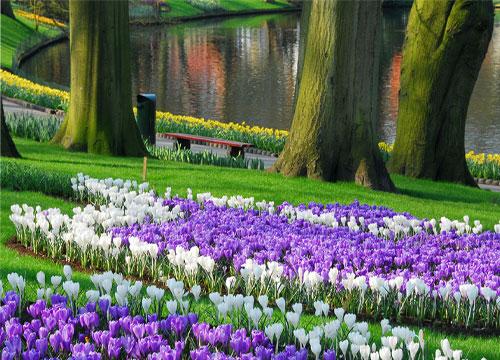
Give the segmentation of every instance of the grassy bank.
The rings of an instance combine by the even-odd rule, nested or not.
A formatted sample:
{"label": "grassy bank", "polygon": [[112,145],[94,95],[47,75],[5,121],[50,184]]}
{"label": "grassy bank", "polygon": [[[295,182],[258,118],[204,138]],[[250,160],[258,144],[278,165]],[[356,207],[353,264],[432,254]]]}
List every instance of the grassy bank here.
{"label": "grassy bank", "polygon": [[11,68],[13,58],[19,46],[28,42],[35,37],[40,37],[40,39],[57,36],[60,32],[59,30],[53,27],[42,24],[39,24],[38,33],[35,29],[35,22],[26,18],[18,16],[15,20],[1,14],[1,26],[2,28],[0,40],[0,55],[2,68]]}
{"label": "grassy bank", "polygon": [[[220,0],[216,2],[201,1],[170,0],[167,3],[170,11],[162,12],[161,16],[161,20],[168,22],[180,21],[193,18],[216,16],[231,15],[272,11],[289,10],[295,6],[286,0],[276,0],[271,3],[261,0]],[[147,6],[139,6],[139,8],[132,8],[131,13],[131,19],[136,20],[155,21],[154,17],[151,17],[152,13],[152,9],[148,9]]]}

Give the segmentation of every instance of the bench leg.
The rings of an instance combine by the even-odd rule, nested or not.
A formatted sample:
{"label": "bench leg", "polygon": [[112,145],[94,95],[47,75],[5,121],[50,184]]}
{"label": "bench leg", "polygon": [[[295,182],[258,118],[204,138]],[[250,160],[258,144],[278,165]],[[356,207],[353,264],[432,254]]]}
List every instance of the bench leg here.
{"label": "bench leg", "polygon": [[176,139],[176,140],[174,143],[174,149],[177,150],[179,149],[186,150],[190,149],[190,144],[191,146],[190,140],[182,139]]}
{"label": "bench leg", "polygon": [[244,158],[244,149],[241,147],[230,147],[228,153],[228,155],[232,157],[236,157],[240,156],[240,157]]}

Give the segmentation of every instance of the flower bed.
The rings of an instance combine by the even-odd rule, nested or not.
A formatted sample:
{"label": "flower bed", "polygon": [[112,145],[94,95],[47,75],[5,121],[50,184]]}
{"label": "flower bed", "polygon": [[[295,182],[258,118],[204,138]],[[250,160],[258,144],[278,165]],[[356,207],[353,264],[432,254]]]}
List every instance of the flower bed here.
{"label": "flower bed", "polygon": [[342,303],[347,309],[373,317],[431,319],[468,326],[483,326],[498,328],[500,324],[500,283],[498,259],[500,255],[500,224],[495,225],[495,232],[483,231],[481,224],[464,217],[464,221],[436,220],[421,220],[380,207],[372,207],[355,203],[348,206],[311,204],[294,207],[287,203],[277,206],[270,202],[255,202],[253,198],[231,197],[216,198],[208,194],[198,194],[195,202],[191,191],[186,198],[172,197],[168,189],[163,199],[148,189],[148,185],[114,179],[98,180],[81,175],[73,179],[73,188],[78,201],[92,203],[83,209],[76,208],[71,218],[58,210],[13,206],[11,218],[16,227],[18,240],[25,246],[54,258],[79,262],[85,267],[118,271],[125,274],[158,279],[162,276],[175,276],[190,285],[197,283],[212,291],[222,286],[221,279],[234,276],[235,287],[251,294],[285,295],[291,301],[310,301],[318,295],[333,303]]}
{"label": "flower bed", "polygon": [[[174,132],[219,138],[254,144],[255,148],[278,154],[283,150],[289,131],[255,126],[250,126],[244,123],[224,122],[213,120],[173,114],[166,112],[156,111],[156,129],[158,133]],[[69,102],[69,93],[37,84],[4,70],[0,70],[0,89],[7,96],[22,99],[52,109],[66,109]],[[472,151],[466,154],[466,160],[472,175],[476,178],[485,178],[495,180],[500,180],[500,154],[486,154],[482,153],[476,154]],[[393,146],[382,142],[378,144],[385,162],[389,159]]]}
{"label": "flower bed", "polygon": [[[477,179],[487,179],[495,181],[500,181],[500,154],[494,154],[476,153],[473,151],[468,151],[465,156],[468,167],[472,176]],[[393,150],[393,145],[381,142],[378,145],[383,157],[384,161],[388,161]]]}
{"label": "flower bed", "polygon": [[[11,289],[4,294],[0,280],[0,340],[2,359],[30,359],[53,358],[90,359],[146,358],[151,359],[279,359],[322,359],[351,358],[393,360],[425,358],[426,344],[424,332],[420,330],[418,334],[405,327],[392,327],[387,319],[381,321],[381,346],[372,341],[367,322],[357,322],[356,315],[337,308],[331,311],[329,306],[320,300],[315,302],[317,325],[308,329],[301,327],[302,303],[295,303],[289,309],[283,297],[270,300],[267,296],[256,297],[232,291],[231,282],[226,281],[227,294],[209,293],[210,304],[200,303],[201,288],[198,284],[186,289],[184,282],[173,279],[166,281],[168,291],[153,285],[145,287],[141,281],[131,282],[121,275],[110,272],[90,276],[95,288],[83,293],[80,283],[73,281],[71,267],[64,266],[64,276],[52,276],[49,281],[42,271],[37,274],[38,289],[36,302],[30,304],[25,297],[26,280],[18,273],[10,273],[7,278]],[[440,349],[434,353],[435,359],[461,359],[462,351],[452,349],[448,340],[443,338]],[[335,315],[334,319],[328,317],[331,312]]]}
{"label": "flower bed", "polygon": [[54,19],[50,18],[37,14],[18,9],[15,10],[15,15],[18,16],[40,23],[53,26],[64,27],[67,25],[63,23]]}
{"label": "flower bed", "polygon": [[13,74],[0,68],[0,89],[3,95],[23,100],[45,107],[53,109],[64,110],[66,109],[69,102],[69,93],[65,91],[60,90],[41,85]]}

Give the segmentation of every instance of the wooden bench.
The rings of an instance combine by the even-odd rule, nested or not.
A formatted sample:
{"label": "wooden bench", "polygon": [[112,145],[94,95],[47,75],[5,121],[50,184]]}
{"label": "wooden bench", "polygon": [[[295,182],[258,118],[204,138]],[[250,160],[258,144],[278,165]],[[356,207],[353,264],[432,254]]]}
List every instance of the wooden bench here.
{"label": "wooden bench", "polygon": [[179,133],[161,133],[157,136],[164,138],[170,138],[175,140],[174,148],[186,149],[190,149],[191,145],[191,141],[195,141],[212,144],[217,144],[226,146],[228,149],[228,155],[234,157],[240,156],[244,157],[245,149],[253,146],[252,144],[216,138],[212,138],[203,136],[194,135]]}

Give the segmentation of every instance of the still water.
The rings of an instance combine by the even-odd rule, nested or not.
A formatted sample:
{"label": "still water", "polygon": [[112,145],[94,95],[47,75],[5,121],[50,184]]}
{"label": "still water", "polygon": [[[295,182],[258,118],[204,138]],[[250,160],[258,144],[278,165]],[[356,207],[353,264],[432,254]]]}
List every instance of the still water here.
{"label": "still water", "polygon": [[[205,20],[170,26],[134,27],[131,32],[133,93],[152,92],[157,94],[159,109],[175,113],[215,119],[223,121],[235,121],[275,128],[288,129],[292,118],[292,106],[298,50],[299,13]],[[493,37],[471,99],[466,128],[466,148],[477,151],[500,153],[500,16],[497,12]],[[401,61],[401,52],[408,15],[408,10],[384,10],[383,27],[383,49],[381,91],[381,113],[379,127],[380,140],[394,142],[398,104],[399,77]],[[67,42],[46,48],[24,63],[22,70],[39,80],[69,86],[69,47]]]}

